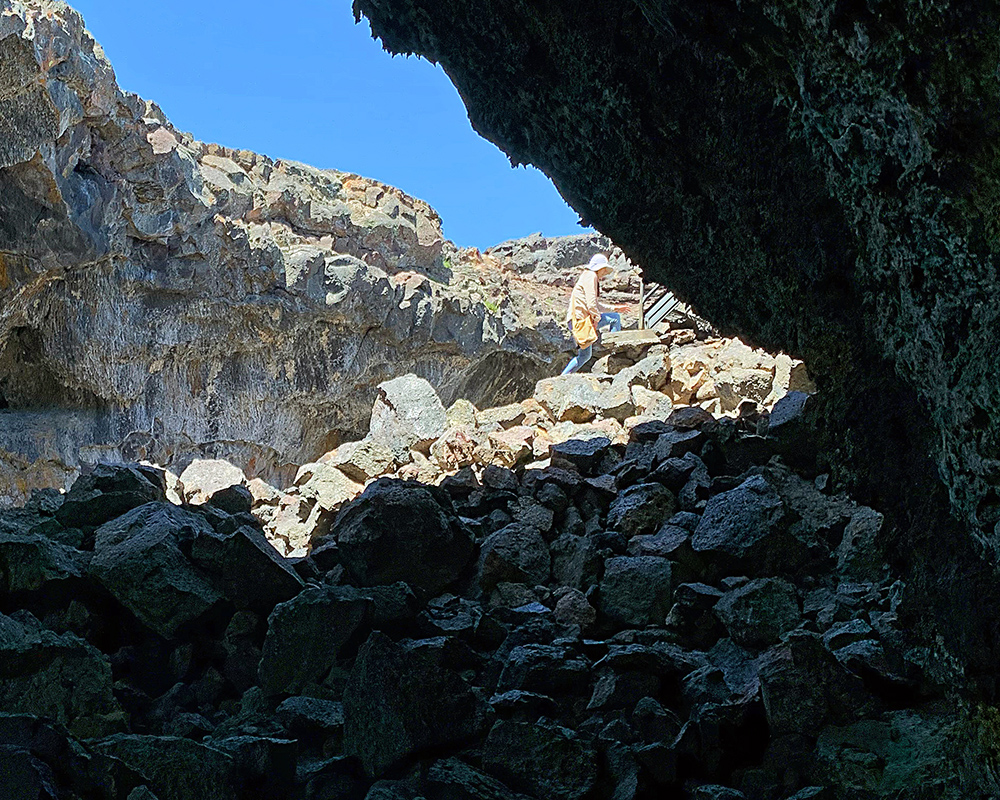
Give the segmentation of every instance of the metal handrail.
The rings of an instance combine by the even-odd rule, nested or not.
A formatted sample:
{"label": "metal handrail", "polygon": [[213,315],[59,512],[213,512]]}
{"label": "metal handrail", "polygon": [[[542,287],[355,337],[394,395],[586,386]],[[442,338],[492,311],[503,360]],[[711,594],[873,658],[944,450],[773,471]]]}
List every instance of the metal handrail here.
{"label": "metal handrail", "polygon": [[648,328],[655,325],[682,304],[667,288],[657,284],[647,283],[640,281],[640,328]]}

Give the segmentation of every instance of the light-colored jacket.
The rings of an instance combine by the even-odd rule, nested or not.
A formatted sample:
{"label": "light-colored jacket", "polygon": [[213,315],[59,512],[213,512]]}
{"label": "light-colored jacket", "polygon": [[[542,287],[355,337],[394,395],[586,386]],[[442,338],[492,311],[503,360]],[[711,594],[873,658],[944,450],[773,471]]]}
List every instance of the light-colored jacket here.
{"label": "light-colored jacket", "polygon": [[602,304],[599,299],[599,285],[596,271],[584,268],[573,289],[566,318],[567,323],[584,319],[588,314],[596,328],[601,314],[613,310]]}

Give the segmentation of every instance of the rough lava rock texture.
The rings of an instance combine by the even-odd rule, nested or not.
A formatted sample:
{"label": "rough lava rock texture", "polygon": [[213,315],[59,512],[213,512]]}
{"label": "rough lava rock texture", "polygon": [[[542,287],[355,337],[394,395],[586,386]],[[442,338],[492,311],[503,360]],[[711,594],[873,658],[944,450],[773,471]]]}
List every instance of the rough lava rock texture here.
{"label": "rough lava rock texture", "polygon": [[[773,450],[735,447],[743,439],[761,439],[756,420],[677,411],[667,420],[640,423],[621,441],[600,440],[601,458],[519,468],[462,468],[435,486],[381,477],[343,509],[309,555],[291,558],[262,553],[263,532],[238,492],[218,492],[203,503],[141,502],[162,483],[148,467],[106,466],[66,494],[39,492],[22,508],[0,510],[0,557],[25,559],[0,588],[0,795],[54,800],[180,798],[232,800],[549,800],[657,800],[661,798],[952,800],[996,796],[996,707],[975,698],[975,683],[939,640],[916,626],[919,594],[890,572],[878,536],[879,514],[779,463]],[[610,529],[629,488],[656,486],[684,505],[651,534]],[[784,533],[808,545],[808,571],[756,545]],[[700,448],[660,462],[641,453],[698,432]],[[706,557],[703,540],[740,558]],[[673,505],[651,503],[663,518]]]}
{"label": "rough lava rock texture", "polygon": [[[550,176],[566,200],[652,277],[661,280],[726,333],[806,359],[820,391],[809,420],[820,441],[824,468],[892,519],[893,563],[923,587],[928,611],[991,696],[995,693],[1000,598],[994,571],[1000,516],[1000,367],[997,253],[1000,243],[1000,80],[996,1],[973,6],[942,0],[894,3],[760,0],[690,4],[673,0],[591,0],[573,4],[538,0],[355,0],[355,14],[366,16],[388,50],[422,55],[441,65],[459,90],[475,129],[506,151],[514,163],[532,163]],[[966,610],[972,607],[991,610],[972,619]]]}
{"label": "rough lava rock texture", "polygon": [[68,487],[81,464],[146,459],[181,472],[193,458],[226,458],[252,475],[275,481],[344,439],[364,433],[377,383],[408,371],[430,380],[447,403],[461,394],[480,404],[511,402],[553,369],[566,337],[554,314],[509,289],[510,277],[496,264],[461,252],[442,235],[440,218],[427,203],[367,178],[199,142],[174,128],[156,105],[119,89],[111,66],[74,9],[48,0],[2,0],[0,8],[0,482],[0,501],[20,501],[38,486]]}

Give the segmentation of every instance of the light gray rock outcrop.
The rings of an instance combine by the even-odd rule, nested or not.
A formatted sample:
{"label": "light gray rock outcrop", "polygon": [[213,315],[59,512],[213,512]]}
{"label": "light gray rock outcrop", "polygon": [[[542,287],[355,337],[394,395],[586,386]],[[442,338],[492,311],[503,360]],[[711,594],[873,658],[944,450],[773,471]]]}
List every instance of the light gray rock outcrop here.
{"label": "light gray rock outcrop", "polygon": [[[503,289],[501,271],[468,267],[442,233],[440,217],[428,204],[392,187],[362,177],[200,142],[173,127],[156,105],[120,89],[107,59],[74,10],[48,0],[4,3],[0,26],[0,202],[0,436],[0,501],[23,500],[32,486],[68,487],[82,463],[149,460],[181,472],[193,458],[225,458],[253,476],[279,483],[340,440],[363,434],[378,384],[408,370],[430,379],[448,404],[461,395],[486,404],[514,400],[547,372],[566,335],[554,325],[538,331],[541,311]],[[497,313],[483,303],[506,297]]]}
{"label": "light gray rock outcrop", "polygon": [[412,448],[426,453],[432,443],[443,434],[447,425],[446,411],[440,399],[429,382],[415,375],[407,374],[383,383],[379,385],[375,403],[372,409],[368,433],[375,441],[385,444],[391,452],[404,454]]}

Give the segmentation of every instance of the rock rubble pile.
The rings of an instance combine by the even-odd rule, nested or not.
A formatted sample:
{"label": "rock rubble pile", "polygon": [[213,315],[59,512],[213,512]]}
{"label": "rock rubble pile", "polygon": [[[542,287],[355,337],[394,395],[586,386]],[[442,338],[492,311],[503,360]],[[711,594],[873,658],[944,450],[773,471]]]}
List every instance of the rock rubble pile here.
{"label": "rock rubble pile", "polygon": [[[168,502],[166,474],[149,466],[100,466],[67,492],[37,491],[25,507],[0,513],[0,770],[25,797],[234,800],[265,798],[634,800],[671,796],[708,800],[804,800],[811,798],[969,797],[967,786],[995,787],[986,754],[989,711],[964,707],[954,694],[962,679],[940,646],[917,635],[907,587],[885,565],[883,518],[877,511],[826,491],[825,475],[796,474],[779,456],[811,447],[798,423],[807,394],[789,391],[769,414],[744,401],[738,415],[718,418],[699,406],[677,406],[663,419],[646,419],[629,408],[594,422],[570,420],[584,404],[567,398],[595,380],[613,387],[618,375],[658,374],[642,364],[666,357],[659,350],[614,373],[544,380],[530,406],[574,434],[546,439],[541,432],[510,456],[456,460],[436,485],[381,476],[310,532],[309,554],[287,559],[275,550],[254,513],[251,489],[219,476],[197,504]],[[479,415],[468,405],[406,407],[409,379],[384,385],[373,414],[372,431],[390,431],[431,462],[450,420]],[[330,462],[311,466],[301,492],[378,473],[362,465],[397,458],[376,436],[356,445],[347,473]],[[527,427],[510,408],[483,411],[500,443]]]}
{"label": "rock rubble pile", "polygon": [[788,425],[766,435],[754,413],[720,420],[698,407],[678,407],[667,419],[638,422],[619,445],[606,436],[550,443],[547,467],[464,466],[437,485],[380,477],[340,510],[307,557],[285,559],[267,542],[245,486],[221,488],[200,505],[168,503],[163,472],[144,466],[99,467],[65,494],[39,491],[25,507],[0,515],[0,769],[26,798],[357,798],[361,800],[690,797],[701,800],[899,797],[901,788],[925,787],[909,797],[959,798],[966,780],[984,781],[985,765],[970,759],[967,712],[950,700],[950,664],[908,628],[907,588],[886,572],[879,514],[794,473],[771,455],[790,444]]}
{"label": "rock rubble pile", "polygon": [[789,391],[813,390],[803,364],[783,355],[775,357],[734,340],[700,337],[692,329],[629,331],[605,336],[589,372],[540,380],[531,398],[499,407],[480,409],[462,398],[446,409],[428,382],[411,374],[380,384],[365,439],[344,444],[298,469],[293,485],[280,490],[258,479],[248,479],[237,467],[222,460],[197,460],[171,482],[171,498],[203,503],[213,491],[237,482],[246,485],[254,498],[253,508],[278,551],[289,557],[307,554],[311,540],[324,534],[341,505],[357,497],[367,484],[382,476],[409,478],[435,484],[465,467],[472,467],[479,476],[487,466],[541,468],[548,464],[550,446],[573,439],[603,436],[617,444],[626,444],[629,431],[642,422],[666,418],[675,406],[694,404],[716,415],[735,415],[740,409],[766,412]]}

